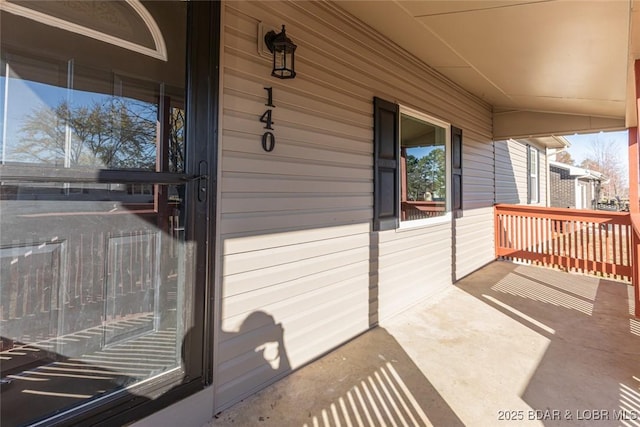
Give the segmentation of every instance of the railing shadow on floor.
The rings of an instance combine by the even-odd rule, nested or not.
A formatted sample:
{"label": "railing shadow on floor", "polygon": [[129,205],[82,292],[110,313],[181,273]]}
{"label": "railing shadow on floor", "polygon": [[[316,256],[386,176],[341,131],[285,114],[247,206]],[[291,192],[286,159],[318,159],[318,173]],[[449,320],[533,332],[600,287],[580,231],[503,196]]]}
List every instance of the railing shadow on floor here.
{"label": "railing shadow on floor", "polygon": [[549,345],[522,392],[522,399],[541,414],[553,409],[558,417],[546,420],[544,425],[565,425],[568,420],[587,422],[596,420],[617,421],[640,419],[640,373],[637,362],[640,358],[640,325],[633,315],[635,310],[632,286],[620,282],[505,262],[496,262],[458,282],[456,286],[548,339]]}
{"label": "railing shadow on floor", "polygon": [[297,425],[301,426],[366,425],[382,425],[441,426],[462,427],[463,423],[394,337],[384,328],[376,327],[331,352],[318,360],[218,414],[209,426],[255,425],[256,421],[265,426]]}

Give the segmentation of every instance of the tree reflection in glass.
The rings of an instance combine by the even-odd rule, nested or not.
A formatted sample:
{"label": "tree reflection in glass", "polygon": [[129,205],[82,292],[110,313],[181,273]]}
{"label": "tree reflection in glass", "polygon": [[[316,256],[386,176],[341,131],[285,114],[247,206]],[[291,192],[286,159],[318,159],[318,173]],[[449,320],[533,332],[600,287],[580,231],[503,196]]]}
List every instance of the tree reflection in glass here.
{"label": "tree reflection in glass", "polygon": [[156,128],[157,106],[149,103],[116,97],[109,97],[103,101],[95,101],[91,106],[83,105],[75,106],[65,101],[52,108],[42,107],[34,110],[25,117],[20,133],[20,142],[14,150],[16,160],[51,164],[62,158],[66,159],[67,167],[85,166],[98,168],[133,169],[154,170],[156,161]]}

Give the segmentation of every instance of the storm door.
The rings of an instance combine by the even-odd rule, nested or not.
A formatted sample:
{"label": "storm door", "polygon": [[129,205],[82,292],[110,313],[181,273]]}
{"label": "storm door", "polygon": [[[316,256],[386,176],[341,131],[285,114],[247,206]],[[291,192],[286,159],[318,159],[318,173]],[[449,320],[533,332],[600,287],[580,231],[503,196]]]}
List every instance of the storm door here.
{"label": "storm door", "polygon": [[2,387],[1,423],[4,427],[40,420],[80,407],[114,406],[116,401],[151,401],[164,391],[202,376],[205,271],[200,267],[207,259],[206,235],[208,168],[207,141],[194,138],[200,125],[194,122],[187,95],[204,89],[189,75],[188,58],[198,54],[189,50],[189,31],[205,31],[197,23],[189,24],[189,2],[93,1],[82,2],[1,0],[0,139],[0,359]]}

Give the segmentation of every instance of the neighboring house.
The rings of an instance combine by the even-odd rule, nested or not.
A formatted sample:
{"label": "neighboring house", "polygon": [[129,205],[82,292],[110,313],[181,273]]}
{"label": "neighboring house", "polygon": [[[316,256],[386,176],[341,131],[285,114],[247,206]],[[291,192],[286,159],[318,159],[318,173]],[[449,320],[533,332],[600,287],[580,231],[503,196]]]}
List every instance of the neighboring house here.
{"label": "neighboring house", "polygon": [[549,177],[549,154],[558,149],[566,148],[570,143],[563,137],[547,137],[533,138],[513,140],[494,141],[495,160],[496,203],[527,204],[545,206],[550,206]]}
{"label": "neighboring house", "polygon": [[[546,204],[546,149],[562,146],[551,134],[625,127],[624,115],[575,104],[558,108],[564,97],[552,92],[523,96],[519,90],[537,88],[541,74],[528,64],[516,72],[491,53],[519,52],[541,64],[526,48],[503,49],[503,41],[514,41],[513,31],[492,21],[486,28],[499,29],[500,44],[486,50],[491,35],[483,27],[476,37],[465,32],[494,7],[469,21],[444,23],[463,43],[475,42],[467,54],[506,77],[507,92],[420,24],[395,2],[313,2],[173,1],[19,2],[0,0],[2,63],[0,89],[2,128],[0,191],[0,312],[2,363],[1,424],[125,424],[149,415],[146,425],[196,425],[402,311],[450,287],[456,281],[494,260],[494,203]],[[295,79],[282,79],[264,37],[282,27],[297,46]],[[470,15],[450,10],[456,2],[407,2],[407,6],[430,9],[415,16],[463,19]],[[555,7],[572,8],[571,16],[601,16],[580,3],[550,2],[534,15],[546,26]],[[615,1],[605,7],[621,16],[615,29],[629,22],[628,12]],[[582,96],[576,102],[593,99],[605,106],[604,95]],[[410,51],[420,46],[429,46],[426,57]],[[562,61],[559,75],[572,79]],[[622,95],[615,94],[611,104],[618,109]],[[531,82],[516,80],[532,70]],[[535,25],[532,40],[538,40],[541,28]],[[416,30],[427,41],[412,40]]]}
{"label": "neighboring house", "polygon": [[599,200],[601,185],[606,179],[602,173],[587,169],[577,167],[563,163],[550,160],[549,165],[550,206],[555,207],[583,209],[597,209],[597,204]]}

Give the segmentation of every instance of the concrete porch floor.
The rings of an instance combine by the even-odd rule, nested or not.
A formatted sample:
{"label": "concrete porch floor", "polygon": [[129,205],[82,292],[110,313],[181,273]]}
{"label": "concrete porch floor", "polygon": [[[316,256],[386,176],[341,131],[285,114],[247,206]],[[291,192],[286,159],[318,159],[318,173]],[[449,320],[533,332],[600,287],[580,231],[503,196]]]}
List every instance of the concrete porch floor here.
{"label": "concrete porch floor", "polygon": [[391,319],[253,396],[218,414],[207,426],[358,426],[381,425],[489,426],[502,425],[607,425],[640,426],[640,321],[632,316],[632,287],[622,283],[505,262],[494,262],[460,281],[446,291]]}

